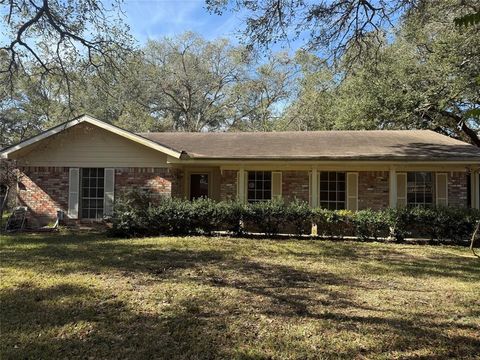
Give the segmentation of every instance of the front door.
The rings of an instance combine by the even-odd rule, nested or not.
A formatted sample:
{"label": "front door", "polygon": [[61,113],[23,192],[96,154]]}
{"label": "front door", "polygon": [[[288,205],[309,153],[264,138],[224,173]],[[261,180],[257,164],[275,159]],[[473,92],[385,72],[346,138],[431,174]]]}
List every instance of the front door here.
{"label": "front door", "polygon": [[209,175],[207,174],[191,174],[190,177],[190,200],[191,200],[203,197],[208,197],[209,183]]}

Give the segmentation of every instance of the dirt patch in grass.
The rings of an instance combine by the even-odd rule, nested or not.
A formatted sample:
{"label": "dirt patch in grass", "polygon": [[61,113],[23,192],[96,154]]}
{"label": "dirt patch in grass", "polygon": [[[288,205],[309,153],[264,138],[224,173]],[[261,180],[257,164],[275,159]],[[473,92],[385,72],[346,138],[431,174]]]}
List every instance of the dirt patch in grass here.
{"label": "dirt patch in grass", "polygon": [[189,238],[109,239],[97,234],[51,234],[1,237],[1,359],[17,358],[192,359],[234,358],[243,359],[318,359],[357,358],[361,359],[450,358],[474,359],[480,352],[480,261],[469,254],[468,249],[458,247],[422,246],[349,242],[238,239],[193,237]]}

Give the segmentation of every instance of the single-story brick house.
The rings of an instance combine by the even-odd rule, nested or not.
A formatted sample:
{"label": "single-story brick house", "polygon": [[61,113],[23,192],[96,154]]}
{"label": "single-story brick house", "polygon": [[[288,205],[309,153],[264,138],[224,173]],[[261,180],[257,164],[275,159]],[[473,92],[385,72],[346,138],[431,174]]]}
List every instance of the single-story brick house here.
{"label": "single-story brick house", "polygon": [[480,180],[480,148],[430,131],[350,131],[243,133],[151,133],[135,134],[85,115],[60,125],[2,151],[2,158],[14,159],[23,175],[18,188],[18,201],[29,208],[36,217],[46,219],[54,218],[58,210],[62,210],[72,219],[99,219],[112,213],[116,195],[130,189],[140,189],[155,194],[193,199],[204,196],[219,200],[238,199],[244,202],[254,202],[280,197],[288,201],[296,198],[317,206],[335,209],[377,209],[409,205],[429,206],[442,205],[479,208]]}

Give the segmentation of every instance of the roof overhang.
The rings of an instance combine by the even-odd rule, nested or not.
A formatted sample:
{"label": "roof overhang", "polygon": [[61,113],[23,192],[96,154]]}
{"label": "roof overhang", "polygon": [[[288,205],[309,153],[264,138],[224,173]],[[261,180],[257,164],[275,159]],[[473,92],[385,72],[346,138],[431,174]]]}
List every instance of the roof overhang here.
{"label": "roof overhang", "polygon": [[135,142],[173,157],[173,158],[180,159],[182,153],[141,136],[102,121],[96,119],[88,115],[83,115],[79,117],[56,126],[28,139],[4,149],[0,152],[1,158],[8,158],[9,155],[19,150],[34,144],[42,140],[55,135],[67,129],[82,123],[88,123],[121,136]]}

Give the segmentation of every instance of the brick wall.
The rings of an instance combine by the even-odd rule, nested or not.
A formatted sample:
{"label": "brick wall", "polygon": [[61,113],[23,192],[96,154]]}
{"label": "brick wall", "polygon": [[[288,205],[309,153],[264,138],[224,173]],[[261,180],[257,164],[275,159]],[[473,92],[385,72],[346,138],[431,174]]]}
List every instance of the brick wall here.
{"label": "brick wall", "polygon": [[161,168],[117,168],[115,172],[115,193],[116,195],[127,191],[136,190],[148,193],[154,195],[158,195],[171,196],[172,193],[178,193],[181,181],[177,179],[178,173],[177,169]]}
{"label": "brick wall", "polygon": [[380,171],[363,171],[358,173],[358,209],[373,209],[375,210],[385,208],[389,206],[389,185],[388,172]]}
{"label": "brick wall", "polygon": [[229,200],[235,200],[237,196],[237,170],[224,170],[220,176],[220,200],[224,201]]}
{"label": "brick wall", "polygon": [[448,200],[449,206],[458,207],[463,207],[467,206],[467,172],[454,172],[452,173],[448,173]]}
{"label": "brick wall", "polygon": [[309,175],[308,171],[282,171],[282,196],[286,202],[293,201],[295,198],[302,201],[309,202]]}
{"label": "brick wall", "polygon": [[19,205],[28,207],[30,216],[38,220],[39,224],[44,224],[56,217],[57,210],[62,210],[66,212],[68,207],[68,185],[69,169],[66,167],[27,167],[19,169],[22,173],[18,186],[17,199]]}
{"label": "brick wall", "polygon": [[[69,167],[24,167],[20,169],[22,173],[19,185],[17,204],[28,207],[32,225],[40,224],[44,224],[56,218],[56,214],[57,210],[62,210],[67,213],[68,207],[69,179]],[[118,168],[115,172],[115,195],[117,196],[122,192],[135,189],[148,192],[153,194],[170,196],[172,194],[181,193],[182,175],[181,170],[165,168]]]}

